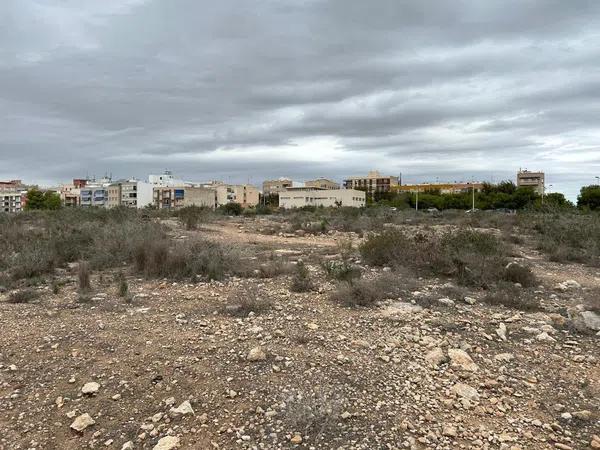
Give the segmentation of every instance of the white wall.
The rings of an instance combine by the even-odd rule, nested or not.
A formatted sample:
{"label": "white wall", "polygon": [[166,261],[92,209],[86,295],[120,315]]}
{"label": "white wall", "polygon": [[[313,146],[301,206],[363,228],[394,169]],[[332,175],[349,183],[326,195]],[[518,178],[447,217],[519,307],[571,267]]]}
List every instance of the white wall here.
{"label": "white wall", "polygon": [[340,202],[342,207],[364,207],[366,203],[366,196],[364,191],[349,189],[325,190],[310,190],[287,190],[279,194],[279,206],[285,208],[296,208],[306,206],[315,206],[332,207],[337,206]]}
{"label": "white wall", "polygon": [[138,180],[137,185],[137,208],[143,208],[149,205],[153,204],[153,184],[143,182]]}

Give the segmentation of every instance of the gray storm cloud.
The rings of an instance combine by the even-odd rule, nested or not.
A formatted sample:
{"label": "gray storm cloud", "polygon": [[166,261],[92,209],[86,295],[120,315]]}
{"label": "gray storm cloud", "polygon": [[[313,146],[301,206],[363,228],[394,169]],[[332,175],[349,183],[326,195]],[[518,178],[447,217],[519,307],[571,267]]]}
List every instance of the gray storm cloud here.
{"label": "gray storm cloud", "polygon": [[321,175],[338,178],[375,168],[403,176],[406,180],[509,179],[519,167],[545,170],[554,189],[573,197],[581,184],[590,184],[600,172],[600,4],[595,1],[415,1],[381,0],[214,2],[192,0],[80,1],[4,0],[0,6],[0,177],[52,184],[88,174],[138,177],[168,168],[186,178],[243,181],[288,175],[298,179]]}

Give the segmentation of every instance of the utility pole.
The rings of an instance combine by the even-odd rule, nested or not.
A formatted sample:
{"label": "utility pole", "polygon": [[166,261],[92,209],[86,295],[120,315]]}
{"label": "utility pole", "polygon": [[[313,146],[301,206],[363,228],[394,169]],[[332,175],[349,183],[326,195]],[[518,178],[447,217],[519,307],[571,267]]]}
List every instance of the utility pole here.
{"label": "utility pole", "polygon": [[475,187],[473,182],[472,187],[472,207],[473,213],[475,210]]}
{"label": "utility pole", "polygon": [[417,185],[416,196],[415,210],[418,211],[418,199],[419,189]]}

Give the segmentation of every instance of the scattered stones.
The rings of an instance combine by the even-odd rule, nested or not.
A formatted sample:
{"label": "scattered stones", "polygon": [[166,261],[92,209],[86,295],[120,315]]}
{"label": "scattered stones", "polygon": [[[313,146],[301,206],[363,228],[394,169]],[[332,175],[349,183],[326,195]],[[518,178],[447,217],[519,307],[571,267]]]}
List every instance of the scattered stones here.
{"label": "scattered stones", "polygon": [[90,426],[94,425],[96,422],[88,413],[84,413],[79,416],[71,423],[70,428],[78,432],[81,432]]}
{"label": "scattered stones", "polygon": [[459,396],[460,397],[475,401],[479,399],[479,394],[476,389],[469,385],[462,383],[457,383],[451,388],[451,392]]}
{"label": "scattered stones", "polygon": [[575,280],[567,280],[563,282],[556,285],[555,289],[560,291],[563,292],[574,289],[580,289],[581,287],[580,283]]}
{"label": "scattered stones", "polygon": [[443,352],[442,348],[436,347],[425,355],[425,360],[432,366],[436,367],[448,360],[447,356]]}

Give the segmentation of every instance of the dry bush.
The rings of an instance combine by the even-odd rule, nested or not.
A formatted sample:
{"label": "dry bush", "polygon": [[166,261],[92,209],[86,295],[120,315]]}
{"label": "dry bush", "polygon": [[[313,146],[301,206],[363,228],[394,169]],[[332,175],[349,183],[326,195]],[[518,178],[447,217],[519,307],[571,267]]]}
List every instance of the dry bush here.
{"label": "dry bush", "polygon": [[399,230],[388,230],[376,235],[370,235],[359,248],[363,258],[369,265],[380,266],[405,267],[436,275],[443,275],[455,277],[461,285],[486,286],[502,278],[504,268],[506,260],[507,249],[498,238],[490,234],[469,229],[449,231],[440,235],[430,232],[421,232],[411,235]]}
{"label": "dry bush", "polygon": [[272,305],[270,299],[260,295],[256,286],[246,286],[235,291],[227,298],[227,304],[221,309],[221,313],[236,317],[246,317],[251,311],[255,314],[261,314],[271,309]]}
{"label": "dry bush", "polygon": [[515,263],[509,263],[506,267],[504,272],[503,279],[510,282],[515,283],[519,283],[524,288],[537,286],[538,282],[537,278],[533,273],[530,267],[525,266]]}
{"label": "dry bush", "polygon": [[344,411],[343,406],[343,402],[338,393],[331,392],[327,392],[322,389],[318,389],[312,392],[297,392],[284,399],[285,408],[282,419],[286,426],[286,429],[299,433],[303,436],[308,436],[315,441],[326,439],[333,433],[339,432],[338,423],[340,419],[340,414]]}
{"label": "dry bush", "polygon": [[291,283],[290,290],[294,292],[307,292],[313,290],[314,286],[310,275],[310,271],[302,260],[298,260],[297,265],[296,263],[294,274],[293,274]]}
{"label": "dry bush", "polygon": [[290,263],[286,261],[276,260],[270,260],[267,262],[263,263],[258,266],[258,273],[260,278],[275,278],[275,277],[288,274],[293,273],[295,267]]}
{"label": "dry bush", "polygon": [[17,291],[12,292],[8,297],[7,302],[12,304],[16,304],[29,303],[36,300],[40,297],[40,292],[32,289],[22,289]]}
{"label": "dry bush", "polygon": [[485,303],[495,306],[504,306],[508,308],[524,311],[538,311],[542,309],[539,300],[530,292],[528,290],[516,287],[513,283],[507,282],[498,282],[496,286],[485,295],[482,300]]}

